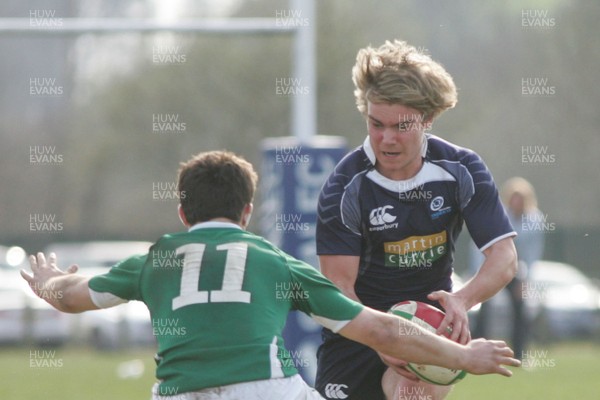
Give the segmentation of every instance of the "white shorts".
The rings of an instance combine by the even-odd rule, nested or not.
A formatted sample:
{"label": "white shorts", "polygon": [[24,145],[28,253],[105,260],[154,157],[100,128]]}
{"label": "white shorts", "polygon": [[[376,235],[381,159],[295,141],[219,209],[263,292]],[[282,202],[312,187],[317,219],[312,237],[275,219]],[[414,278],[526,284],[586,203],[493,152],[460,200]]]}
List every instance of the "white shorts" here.
{"label": "white shorts", "polygon": [[171,396],[163,396],[159,395],[158,382],[152,387],[152,400],[263,400],[324,400],[317,391],[306,384],[298,374],[290,377],[247,382],[240,383],[217,387],[204,389],[199,391],[183,393]]}

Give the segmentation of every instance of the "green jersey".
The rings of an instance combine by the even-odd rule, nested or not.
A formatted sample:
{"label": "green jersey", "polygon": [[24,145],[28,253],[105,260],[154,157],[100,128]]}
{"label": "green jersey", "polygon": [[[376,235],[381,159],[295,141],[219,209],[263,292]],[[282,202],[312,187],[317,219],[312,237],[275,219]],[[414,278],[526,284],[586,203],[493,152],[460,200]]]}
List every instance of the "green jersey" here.
{"label": "green jersey", "polygon": [[111,306],[123,300],[141,300],[149,307],[158,347],[157,378],[161,380],[160,394],[175,394],[242,382],[291,376],[297,373],[289,354],[285,349],[281,335],[289,310],[300,310],[331,330],[338,331],[363,309],[362,305],[347,298],[316,269],[288,255],[262,238],[241,229],[235,224],[209,222],[197,225],[188,232],[165,235],[152,246],[148,254],[127,259],[114,267],[106,274],[92,278],[89,283],[91,297],[98,307]]}

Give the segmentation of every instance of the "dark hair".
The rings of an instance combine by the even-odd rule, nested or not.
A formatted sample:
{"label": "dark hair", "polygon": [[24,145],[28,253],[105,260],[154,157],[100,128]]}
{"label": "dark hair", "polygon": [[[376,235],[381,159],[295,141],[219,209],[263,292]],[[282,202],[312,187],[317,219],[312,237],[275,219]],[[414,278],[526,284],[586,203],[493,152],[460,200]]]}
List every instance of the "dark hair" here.
{"label": "dark hair", "polygon": [[258,177],[251,164],[247,161],[231,152],[223,151],[212,151],[198,154],[185,163],[181,163],[178,175],[178,187],[182,209],[187,221],[191,225],[217,218],[226,218],[237,222],[241,220],[243,210],[246,205],[252,202],[256,188]]}

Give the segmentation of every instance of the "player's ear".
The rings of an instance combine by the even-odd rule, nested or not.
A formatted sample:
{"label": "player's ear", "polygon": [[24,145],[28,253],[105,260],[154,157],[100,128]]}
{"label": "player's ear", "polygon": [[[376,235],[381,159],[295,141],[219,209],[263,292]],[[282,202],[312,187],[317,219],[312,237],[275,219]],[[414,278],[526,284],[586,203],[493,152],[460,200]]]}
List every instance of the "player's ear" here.
{"label": "player's ear", "polygon": [[426,132],[431,131],[433,123],[433,116],[430,116],[429,118],[424,121],[424,125],[423,130],[426,131]]}
{"label": "player's ear", "polygon": [[181,204],[179,204],[178,207],[178,215],[180,220],[185,227],[190,227],[190,225],[187,220],[183,211]]}
{"label": "player's ear", "polygon": [[253,210],[253,203],[249,203],[245,205],[242,216],[241,224],[244,229],[249,225],[251,218]]}

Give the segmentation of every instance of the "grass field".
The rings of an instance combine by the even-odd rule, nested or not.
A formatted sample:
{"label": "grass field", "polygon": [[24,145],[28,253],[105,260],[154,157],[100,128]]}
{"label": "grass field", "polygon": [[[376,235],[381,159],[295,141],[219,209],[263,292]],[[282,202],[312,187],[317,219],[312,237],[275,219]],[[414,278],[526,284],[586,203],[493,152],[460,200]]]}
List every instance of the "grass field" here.
{"label": "grass field", "polygon": [[523,360],[523,368],[513,369],[513,377],[507,378],[500,376],[469,376],[463,381],[456,385],[448,400],[469,400],[474,399],[499,400],[503,399],[526,400],[595,400],[600,399],[600,385],[599,372],[600,348],[599,344],[578,343],[576,344],[564,344],[528,350],[527,355]]}
{"label": "grass field", "polygon": [[[154,381],[153,350],[111,353],[99,353],[91,350],[67,348],[49,349],[17,349],[0,349],[0,400],[37,400],[42,399],[55,400],[148,400],[151,387]],[[524,360],[525,368],[514,370],[514,376],[509,379],[498,376],[469,376],[455,387],[448,400],[484,399],[489,400],[520,399],[535,400],[595,400],[600,398],[600,381],[599,376],[600,344],[574,343],[532,349]]]}
{"label": "grass field", "polygon": [[152,350],[129,352],[101,353],[92,350],[64,348],[53,349],[49,348],[34,349],[22,348],[0,350],[0,400],[37,400],[41,399],[56,400],[118,400],[122,399],[135,400],[147,400],[151,398],[150,390],[154,380],[154,363]]}

